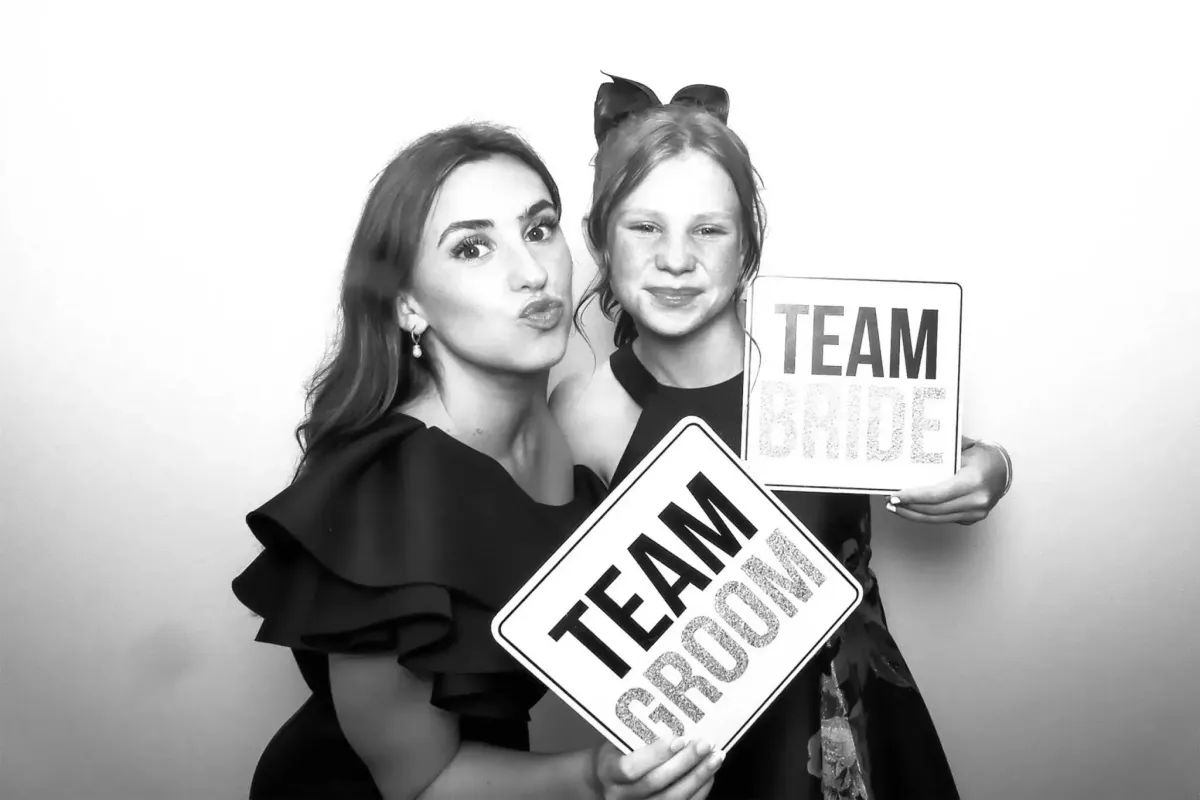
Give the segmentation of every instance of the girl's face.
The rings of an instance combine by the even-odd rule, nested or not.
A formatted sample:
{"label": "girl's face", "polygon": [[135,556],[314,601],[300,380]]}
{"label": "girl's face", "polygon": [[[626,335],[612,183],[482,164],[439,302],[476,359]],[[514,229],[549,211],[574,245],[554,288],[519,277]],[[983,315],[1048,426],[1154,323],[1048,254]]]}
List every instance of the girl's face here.
{"label": "girl's face", "polygon": [[572,260],[549,192],[536,172],[514,157],[496,156],[457,167],[444,182],[427,217],[410,292],[401,304],[401,323],[422,335],[422,346],[433,340],[430,356],[440,361],[454,359],[488,371],[525,374],[549,370],[565,353],[568,334]]}
{"label": "girl's face", "polygon": [[615,210],[609,224],[610,283],[615,298],[641,329],[666,338],[684,338],[732,307],[730,302],[739,282],[743,255],[739,202],[733,182],[725,170],[707,154],[690,151],[659,164]]}

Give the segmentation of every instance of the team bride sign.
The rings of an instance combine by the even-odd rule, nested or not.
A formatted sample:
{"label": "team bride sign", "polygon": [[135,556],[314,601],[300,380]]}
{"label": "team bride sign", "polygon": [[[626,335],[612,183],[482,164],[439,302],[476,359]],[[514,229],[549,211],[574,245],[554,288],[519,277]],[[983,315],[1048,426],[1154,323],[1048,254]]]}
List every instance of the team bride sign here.
{"label": "team bride sign", "polygon": [[748,475],[742,463],[701,419],[690,417],[681,421],[492,620],[492,634],[512,655],[623,751],[629,752],[664,736],[704,737],[718,748],[729,749],[845,620],[862,599],[862,588],[772,494]]}
{"label": "team bride sign", "polygon": [[909,487],[932,484],[954,475],[959,466],[961,286],[954,283],[913,282],[760,276],[748,295],[742,455],[751,471],[770,488],[865,493],[891,493]]}

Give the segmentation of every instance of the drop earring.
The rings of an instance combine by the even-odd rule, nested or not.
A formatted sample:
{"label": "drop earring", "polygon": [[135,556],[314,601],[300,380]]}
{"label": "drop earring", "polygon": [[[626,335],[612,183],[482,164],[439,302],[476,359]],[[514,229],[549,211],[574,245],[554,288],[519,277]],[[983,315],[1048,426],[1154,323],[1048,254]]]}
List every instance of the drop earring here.
{"label": "drop earring", "polygon": [[423,351],[420,345],[419,338],[420,335],[414,331],[410,331],[410,335],[413,343],[412,350],[412,354],[415,359],[419,359],[423,356]]}

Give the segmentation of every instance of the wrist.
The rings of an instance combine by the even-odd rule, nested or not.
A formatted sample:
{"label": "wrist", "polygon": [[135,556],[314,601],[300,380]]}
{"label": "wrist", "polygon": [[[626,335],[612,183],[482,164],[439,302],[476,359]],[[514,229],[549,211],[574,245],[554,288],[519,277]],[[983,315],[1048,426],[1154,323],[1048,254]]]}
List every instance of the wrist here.
{"label": "wrist", "polygon": [[581,779],[578,783],[580,790],[577,794],[580,800],[601,800],[604,796],[604,788],[599,778],[598,772],[600,751],[603,745],[600,744],[574,754],[577,762],[576,770]]}
{"label": "wrist", "polygon": [[1003,487],[996,499],[997,502],[1005,496],[1009,491],[1012,485],[1013,471],[1012,461],[1010,456],[1005,448],[997,442],[981,439],[976,441],[976,445],[982,445],[991,449],[998,453],[1002,461],[1005,472]]}

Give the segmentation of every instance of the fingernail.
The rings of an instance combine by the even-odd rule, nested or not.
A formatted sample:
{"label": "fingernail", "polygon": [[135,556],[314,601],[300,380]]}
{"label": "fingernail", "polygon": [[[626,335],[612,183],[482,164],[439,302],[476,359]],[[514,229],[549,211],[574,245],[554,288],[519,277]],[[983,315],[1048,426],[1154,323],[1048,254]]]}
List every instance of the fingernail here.
{"label": "fingernail", "polygon": [[722,763],[725,756],[724,751],[717,750],[710,756],[709,761],[710,766],[717,767]]}
{"label": "fingernail", "polygon": [[902,503],[901,499],[897,496],[890,497],[890,501],[892,505],[898,505]]}
{"label": "fingernail", "polygon": [[895,513],[896,509],[894,505],[890,503],[889,502],[886,506],[886,510],[890,512]]}
{"label": "fingernail", "polygon": [[713,745],[705,739],[700,739],[696,741],[695,748],[700,755],[704,755],[708,753],[713,749]]}
{"label": "fingernail", "polygon": [[686,740],[681,737],[677,737],[670,743],[670,748],[671,752],[677,752],[681,750],[686,744]]}

